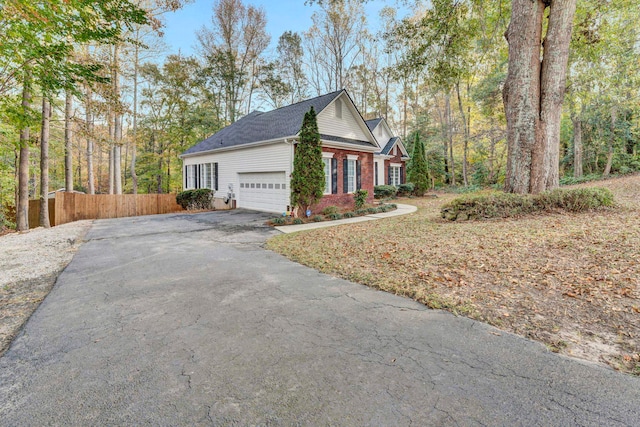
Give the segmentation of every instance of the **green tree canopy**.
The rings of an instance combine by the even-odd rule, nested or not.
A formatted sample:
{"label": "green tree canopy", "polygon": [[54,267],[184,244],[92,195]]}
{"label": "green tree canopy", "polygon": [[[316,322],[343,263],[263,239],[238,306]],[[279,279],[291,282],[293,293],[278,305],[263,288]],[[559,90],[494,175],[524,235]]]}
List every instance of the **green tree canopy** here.
{"label": "green tree canopy", "polygon": [[414,184],[414,191],[416,195],[423,196],[429,187],[428,171],[428,167],[425,155],[425,149],[424,144],[421,140],[418,133],[416,132],[415,140],[413,147],[412,158],[408,170],[408,181]]}
{"label": "green tree canopy", "polygon": [[310,111],[305,113],[300,134],[299,141],[295,148],[294,161],[294,169],[291,178],[291,199],[292,205],[300,207],[305,211],[310,206],[314,204],[322,197],[325,184],[324,167],[322,159],[322,152],[316,114],[312,106]]}

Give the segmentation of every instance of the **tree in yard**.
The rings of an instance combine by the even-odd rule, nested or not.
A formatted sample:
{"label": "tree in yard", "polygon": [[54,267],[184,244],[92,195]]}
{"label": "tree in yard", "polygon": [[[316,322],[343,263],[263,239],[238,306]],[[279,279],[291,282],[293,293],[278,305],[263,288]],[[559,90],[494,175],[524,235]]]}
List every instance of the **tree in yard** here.
{"label": "tree in yard", "polygon": [[258,8],[251,5],[247,6],[240,0],[216,0],[213,6],[212,28],[203,27],[197,34],[199,45],[199,49],[208,70],[208,79],[215,81],[224,100],[225,116],[226,120],[231,123],[236,122],[242,102],[246,105],[246,113],[250,112],[256,74],[259,69],[258,65],[262,54],[269,44],[270,38],[265,29],[266,23],[266,14],[263,8]]}
{"label": "tree in yard", "polygon": [[425,155],[425,148],[424,144],[420,138],[419,134],[417,131],[413,148],[412,157],[407,173],[408,177],[408,181],[414,184],[414,193],[419,196],[423,196],[429,187],[428,166]]}
{"label": "tree in yard", "polygon": [[322,197],[325,184],[324,165],[322,159],[322,152],[316,114],[312,106],[310,111],[305,113],[300,134],[299,141],[295,148],[294,161],[294,168],[291,177],[291,202],[294,207],[300,207],[305,211]]}
{"label": "tree in yard", "polygon": [[[503,93],[507,123],[507,134],[508,154],[505,187],[505,191],[517,193],[539,193],[559,186],[559,151],[561,115],[565,89],[566,74],[573,19],[576,8],[576,0],[513,0],[511,19],[506,35],[509,46],[509,67]],[[546,38],[542,39],[545,23],[547,27]],[[545,21],[545,13],[548,8],[549,12]]]}

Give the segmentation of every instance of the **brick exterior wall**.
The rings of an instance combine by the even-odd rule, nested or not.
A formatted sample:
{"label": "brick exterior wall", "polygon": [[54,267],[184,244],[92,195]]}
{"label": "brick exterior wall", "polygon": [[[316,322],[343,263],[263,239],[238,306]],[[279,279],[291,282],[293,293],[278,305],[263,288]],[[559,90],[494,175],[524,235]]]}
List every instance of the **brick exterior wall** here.
{"label": "brick exterior wall", "polygon": [[[406,166],[405,161],[402,160],[402,154],[401,150],[397,147],[397,152],[395,156],[388,160],[384,160],[384,183],[388,185],[391,184],[388,182],[389,174],[389,168],[392,162],[393,163],[401,164],[403,169],[402,183],[406,183]],[[379,176],[379,181],[382,182],[382,181]]]}
{"label": "brick exterior wall", "polygon": [[323,147],[322,151],[326,153],[333,153],[336,160],[337,158],[337,174],[338,194],[325,195],[317,204],[311,207],[313,214],[320,213],[326,207],[331,205],[346,208],[353,208],[354,202],[353,194],[345,193],[343,186],[344,173],[343,166],[343,160],[347,158],[347,155],[357,155],[361,170],[361,188],[368,191],[368,197],[367,202],[372,203],[374,199],[373,182],[374,167],[373,154],[350,150],[346,150]]}

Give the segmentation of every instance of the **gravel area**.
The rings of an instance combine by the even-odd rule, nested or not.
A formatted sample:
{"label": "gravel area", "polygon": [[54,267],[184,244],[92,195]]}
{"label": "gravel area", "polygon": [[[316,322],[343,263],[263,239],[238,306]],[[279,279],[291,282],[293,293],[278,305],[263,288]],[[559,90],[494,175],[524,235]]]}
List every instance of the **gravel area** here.
{"label": "gravel area", "polygon": [[19,233],[11,233],[0,236],[0,356],[8,348],[13,338],[52,288],[58,275],[69,263],[91,225],[92,221],[87,220],[65,224],[47,229],[39,228]]}

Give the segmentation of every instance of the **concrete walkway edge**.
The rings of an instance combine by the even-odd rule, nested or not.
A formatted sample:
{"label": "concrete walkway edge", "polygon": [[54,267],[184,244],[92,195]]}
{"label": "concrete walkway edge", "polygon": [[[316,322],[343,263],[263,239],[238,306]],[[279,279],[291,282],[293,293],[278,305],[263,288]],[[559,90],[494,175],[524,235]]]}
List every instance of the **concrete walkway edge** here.
{"label": "concrete walkway edge", "polygon": [[293,225],[279,226],[273,227],[277,230],[283,233],[288,234],[297,232],[307,230],[336,226],[346,224],[356,223],[386,218],[409,214],[417,211],[417,207],[412,205],[402,204],[396,204],[397,209],[389,212],[379,213],[357,217],[338,220],[327,221]]}

